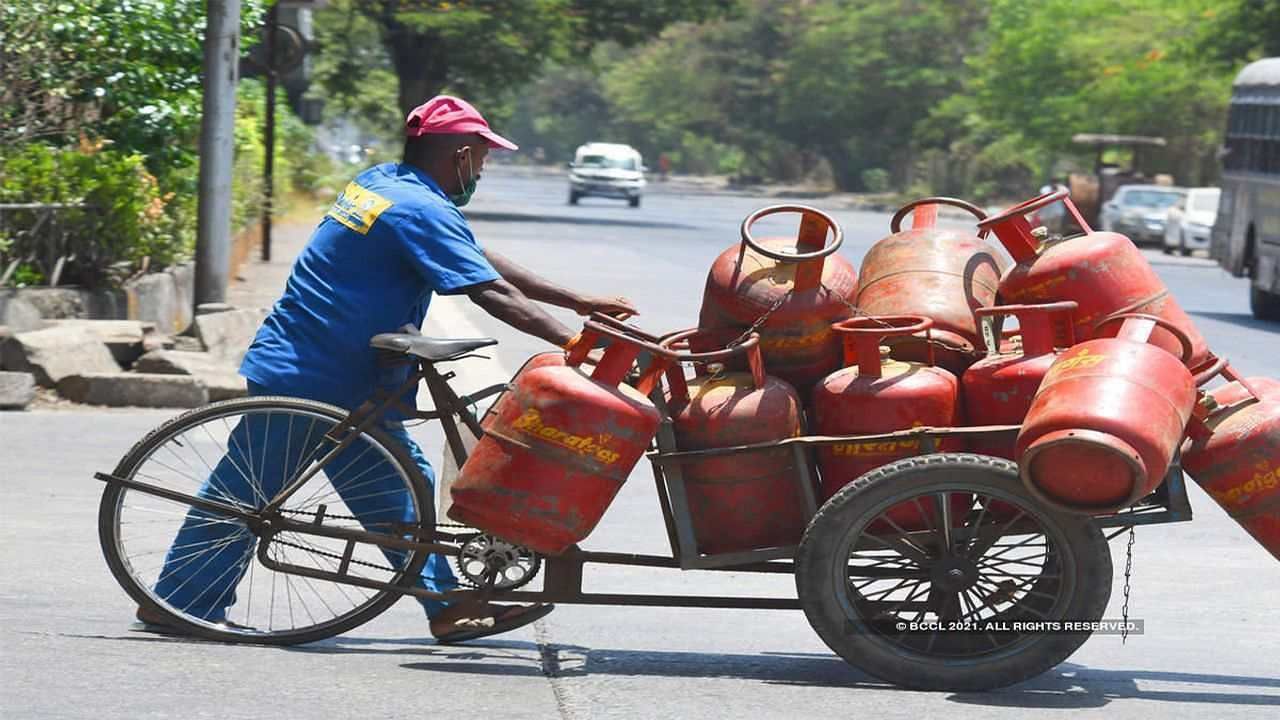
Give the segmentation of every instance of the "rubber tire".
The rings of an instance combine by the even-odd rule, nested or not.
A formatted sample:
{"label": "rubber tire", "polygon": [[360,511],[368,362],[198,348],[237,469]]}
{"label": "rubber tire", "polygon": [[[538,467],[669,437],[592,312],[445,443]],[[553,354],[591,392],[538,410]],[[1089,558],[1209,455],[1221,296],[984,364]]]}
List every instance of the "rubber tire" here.
{"label": "rubber tire", "polygon": [[641,198],[639,196],[628,198],[628,203],[630,207],[635,208],[640,207],[641,202]]}
{"label": "rubber tire", "polygon": [[871,675],[903,687],[928,690],[981,691],[1003,687],[1040,675],[1070,657],[1089,637],[1088,632],[1035,636],[1031,643],[1009,654],[1006,648],[994,660],[952,660],[905,655],[867,632],[845,632],[848,621],[832,583],[834,556],[847,530],[863,511],[900,494],[909,485],[926,487],[942,480],[954,481],[963,478],[968,488],[995,488],[1015,496],[1027,507],[1040,510],[1044,517],[1057,524],[1067,540],[1061,554],[1076,589],[1063,616],[1076,620],[1100,620],[1110,599],[1113,572],[1109,547],[1099,528],[1088,516],[1068,515],[1042,508],[1024,491],[1015,464],[1006,460],[971,454],[937,454],[904,459],[871,471],[844,488],[823,505],[808,526],[796,555],[796,582],[801,605],[811,625],[827,645],[850,664]]}
{"label": "rubber tire", "polygon": [[580,194],[576,192],[571,190],[568,197],[568,205],[577,205],[581,196]]}
{"label": "rubber tire", "polygon": [[1253,285],[1251,280],[1250,291],[1250,308],[1254,317],[1261,320],[1280,321],[1280,294],[1267,292]]}
{"label": "rubber tire", "polygon": [[[240,633],[219,631],[186,620],[183,616],[174,614],[156,603],[129,572],[117,552],[115,540],[115,511],[124,487],[108,483],[100,502],[98,526],[100,544],[110,571],[127,594],[138,604],[167,615],[173,625],[193,635],[211,640],[233,643],[287,646],[312,642],[340,634],[367,622],[386,610],[403,596],[399,593],[383,591],[357,611],[330,624],[297,629],[293,632],[260,637],[248,637]],[[126,480],[150,454],[187,426],[240,409],[283,408],[303,410],[339,420],[347,416],[349,412],[335,406],[304,399],[279,396],[257,396],[221,401],[193,409],[166,422],[151,431],[132,447],[111,473]],[[364,433],[387,450],[410,478],[416,501],[435,526],[435,503],[427,491],[428,484],[417,465],[402,446],[375,426]],[[428,560],[428,553],[416,553],[404,571],[392,580],[397,584],[417,575]]]}

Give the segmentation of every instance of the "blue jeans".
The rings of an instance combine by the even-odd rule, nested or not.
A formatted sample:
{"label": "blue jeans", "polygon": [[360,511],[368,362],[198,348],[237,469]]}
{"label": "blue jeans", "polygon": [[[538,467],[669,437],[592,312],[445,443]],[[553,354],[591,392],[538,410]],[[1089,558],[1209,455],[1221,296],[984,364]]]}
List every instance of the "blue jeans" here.
{"label": "blue jeans", "polygon": [[[236,587],[254,559],[256,538],[243,524],[197,508],[190,509],[169,550],[154,592],[169,604],[193,616],[216,622],[224,620],[227,609],[236,602]],[[296,472],[298,465],[316,448],[325,429],[317,432],[306,423],[286,423],[261,415],[244,416],[227,438],[228,450],[198,490],[198,497],[260,508],[282,490],[285,479]],[[326,463],[324,471],[352,513],[369,532],[385,532],[391,523],[416,523],[412,496],[388,459],[359,442]],[[415,585],[438,593],[458,587],[447,557],[432,553]],[[434,471],[419,447],[399,421],[384,421],[382,429],[407,450],[427,481],[429,497],[434,497]],[[428,617],[433,617],[446,606],[440,601],[420,600]],[[405,553],[385,548],[383,553],[396,568],[404,564]],[[249,382],[250,395],[270,394],[265,388]],[[299,501],[307,497],[306,487],[295,496]]]}

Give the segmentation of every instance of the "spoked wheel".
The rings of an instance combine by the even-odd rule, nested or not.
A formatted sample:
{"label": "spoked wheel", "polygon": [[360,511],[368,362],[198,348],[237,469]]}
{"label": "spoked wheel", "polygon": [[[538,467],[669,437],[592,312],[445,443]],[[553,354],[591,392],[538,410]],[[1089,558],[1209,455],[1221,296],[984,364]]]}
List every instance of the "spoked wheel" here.
{"label": "spoked wheel", "polygon": [[1112,570],[1109,548],[1090,517],[1061,514],[1038,505],[1022,488],[1014,463],[978,455],[940,454],[901,460],[866,474],[832,497],[811,521],[796,556],[797,587],[806,618],[826,643],[849,663],[876,677],[907,687],[959,691],[987,690],[1016,683],[1044,672],[1067,658],[1088,639],[1090,632],[1070,629],[1100,619],[1110,597]]}
{"label": "spoked wheel", "polygon": [[[405,537],[422,517],[434,524],[433,506],[427,483],[403,446],[377,428],[358,435],[348,447],[334,455],[335,442],[325,435],[347,414],[341,409],[316,402],[282,397],[256,397],[221,402],[191,411],[164,424],[140,441],[116,467],[115,476],[234,506],[250,514],[250,521],[113,483],[104,491],[99,514],[100,542],[110,569],[127,593],[153,616],[182,631],[220,641],[288,644],[307,642],[338,634],[367,621],[397,601],[400,593],[272,570],[260,562],[258,512],[294,481],[319,464],[324,465],[281,506],[280,518]],[[415,584],[427,558],[426,552],[383,550],[372,544],[357,543],[348,562],[343,560],[347,542],[310,533],[280,531],[272,535],[265,549],[271,561],[332,573],[345,563],[350,575],[380,583]]]}

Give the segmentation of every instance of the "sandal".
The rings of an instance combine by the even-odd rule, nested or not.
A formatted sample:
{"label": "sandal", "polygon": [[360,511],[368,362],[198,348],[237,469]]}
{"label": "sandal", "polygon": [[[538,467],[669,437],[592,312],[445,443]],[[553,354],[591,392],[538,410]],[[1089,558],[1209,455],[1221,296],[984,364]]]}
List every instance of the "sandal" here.
{"label": "sandal", "polygon": [[483,614],[476,616],[464,616],[452,622],[454,630],[438,635],[433,634],[439,643],[448,644],[481,638],[507,632],[529,624],[545,616],[555,609],[555,605],[550,603],[529,605],[504,605],[488,604],[483,607]]}

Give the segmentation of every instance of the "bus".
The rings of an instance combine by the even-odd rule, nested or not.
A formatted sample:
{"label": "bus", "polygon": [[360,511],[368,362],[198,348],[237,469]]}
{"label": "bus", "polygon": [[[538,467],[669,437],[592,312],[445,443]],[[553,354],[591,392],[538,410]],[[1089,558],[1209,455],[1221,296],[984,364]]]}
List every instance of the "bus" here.
{"label": "bus", "polygon": [[1235,277],[1250,277],[1250,304],[1254,317],[1280,321],[1280,57],[1259,60],[1246,66],[1234,80],[1223,151],[1222,191],[1219,211],[1211,233],[1210,256]]}

